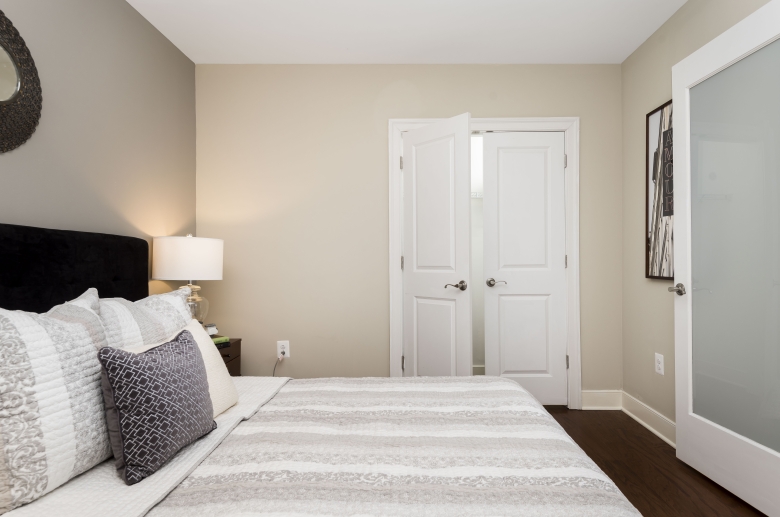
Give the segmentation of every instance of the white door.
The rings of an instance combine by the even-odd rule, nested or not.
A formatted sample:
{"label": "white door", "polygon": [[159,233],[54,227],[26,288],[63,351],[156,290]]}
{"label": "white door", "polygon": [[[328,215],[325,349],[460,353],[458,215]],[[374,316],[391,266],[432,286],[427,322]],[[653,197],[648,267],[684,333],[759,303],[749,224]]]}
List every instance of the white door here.
{"label": "white door", "polygon": [[470,280],[470,114],[466,113],[450,119],[407,132],[403,137],[404,241],[404,376],[448,376],[472,374],[471,306],[469,286]]}
{"label": "white door", "polygon": [[543,404],[566,405],[568,401],[566,353],[567,331],[567,289],[565,265],[565,230],[564,132],[518,132],[514,133],[487,133],[484,138],[484,275],[485,289],[485,374],[511,378],[528,390]]}
{"label": "white door", "polygon": [[777,150],[780,146],[780,74],[777,69],[780,57],[780,1],[771,2],[673,68],[673,182],[670,187],[674,203],[674,283],[675,339],[676,429],[677,457],[768,515],[780,516],[780,164]]}

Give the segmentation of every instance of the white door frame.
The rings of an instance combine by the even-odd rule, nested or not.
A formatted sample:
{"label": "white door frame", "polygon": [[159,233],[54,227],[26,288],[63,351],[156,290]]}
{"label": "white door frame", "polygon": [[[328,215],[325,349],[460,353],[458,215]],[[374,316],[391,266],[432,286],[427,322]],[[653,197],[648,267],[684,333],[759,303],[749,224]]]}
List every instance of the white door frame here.
{"label": "white door frame", "polygon": [[[579,254],[579,117],[554,117],[550,118],[472,118],[471,131],[518,131],[537,132],[552,131],[565,133],[565,146],[567,158],[566,175],[566,247],[568,260],[567,275],[568,290],[567,333],[567,353],[569,357],[568,384],[568,408],[581,409],[580,287]],[[390,292],[390,374],[393,378],[402,376],[401,357],[403,353],[403,282],[401,266],[401,258],[403,254],[402,217],[402,173],[401,168],[402,132],[446,119],[389,119],[389,270]]]}
{"label": "white door frame", "polygon": [[[780,38],[780,0],[773,0],[695,52],[672,68],[672,78],[674,110],[674,186],[675,208],[674,250],[675,282],[683,283],[689,293],[682,296],[674,296],[675,328],[675,384],[677,457],[760,510],[770,515],[776,515],[780,508],[780,495],[777,489],[777,473],[780,468],[780,453],[713,423],[693,413],[692,382],[692,273],[690,232],[691,228],[690,194],[691,190],[690,89],[742,59]],[[724,445],[724,436],[733,437]]]}

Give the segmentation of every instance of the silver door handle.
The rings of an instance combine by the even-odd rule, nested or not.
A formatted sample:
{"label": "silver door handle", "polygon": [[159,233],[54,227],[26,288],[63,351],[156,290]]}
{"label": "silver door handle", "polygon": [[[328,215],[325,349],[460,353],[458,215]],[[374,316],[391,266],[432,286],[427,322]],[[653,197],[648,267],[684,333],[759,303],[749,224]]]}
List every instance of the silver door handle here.
{"label": "silver door handle", "polygon": [[501,283],[508,284],[506,283],[508,282],[499,280],[498,281],[494,280],[496,279],[490,278],[486,280],[486,285],[490,287],[494,287],[497,283]]}
{"label": "silver door handle", "polygon": [[467,283],[463,280],[462,280],[457,284],[447,284],[445,285],[445,289],[450,286],[460,289],[461,291],[465,291],[467,288]]}
{"label": "silver door handle", "polygon": [[669,287],[668,290],[670,292],[675,292],[677,295],[682,296],[686,294],[685,286],[681,283],[677,283],[675,287]]}

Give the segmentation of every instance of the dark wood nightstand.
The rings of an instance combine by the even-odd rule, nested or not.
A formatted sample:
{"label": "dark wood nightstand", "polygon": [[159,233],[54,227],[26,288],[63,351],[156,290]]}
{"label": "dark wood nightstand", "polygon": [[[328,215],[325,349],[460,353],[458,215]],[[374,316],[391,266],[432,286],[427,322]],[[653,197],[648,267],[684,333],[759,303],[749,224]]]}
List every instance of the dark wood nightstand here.
{"label": "dark wood nightstand", "polygon": [[233,376],[241,376],[241,338],[230,338],[229,345],[219,349],[220,354],[221,354],[230,375]]}

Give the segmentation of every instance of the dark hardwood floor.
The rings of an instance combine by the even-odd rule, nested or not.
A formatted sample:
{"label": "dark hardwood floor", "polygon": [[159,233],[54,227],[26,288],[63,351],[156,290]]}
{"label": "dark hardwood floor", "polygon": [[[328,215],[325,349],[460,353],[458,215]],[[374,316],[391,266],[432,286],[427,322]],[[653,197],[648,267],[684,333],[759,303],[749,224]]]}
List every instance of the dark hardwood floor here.
{"label": "dark hardwood floor", "polygon": [[575,441],[616,484],[623,493],[644,517],[700,516],[704,517],[725,516],[759,516],[763,514],[676,458],[674,449],[630,417],[621,411],[574,411],[562,406],[545,407]]}

